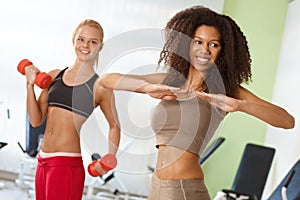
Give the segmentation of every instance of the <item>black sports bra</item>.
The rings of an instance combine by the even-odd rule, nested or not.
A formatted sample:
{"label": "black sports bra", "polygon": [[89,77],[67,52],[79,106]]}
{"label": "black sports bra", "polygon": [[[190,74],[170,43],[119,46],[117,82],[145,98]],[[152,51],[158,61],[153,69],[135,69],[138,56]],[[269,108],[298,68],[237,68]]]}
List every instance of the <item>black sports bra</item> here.
{"label": "black sports bra", "polygon": [[82,84],[74,86],[69,86],[64,83],[62,79],[64,73],[67,67],[60,72],[49,86],[48,99],[48,105],[63,108],[86,117],[90,116],[94,109],[94,99],[93,90],[95,82],[99,76],[96,74],[92,77],[86,82]]}

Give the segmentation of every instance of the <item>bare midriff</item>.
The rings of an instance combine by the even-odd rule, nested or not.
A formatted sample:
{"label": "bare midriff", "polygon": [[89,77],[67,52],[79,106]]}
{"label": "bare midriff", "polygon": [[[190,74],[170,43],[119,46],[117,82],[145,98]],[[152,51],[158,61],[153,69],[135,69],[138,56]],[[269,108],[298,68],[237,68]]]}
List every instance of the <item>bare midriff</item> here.
{"label": "bare midriff", "polygon": [[56,107],[48,107],[48,115],[46,129],[44,133],[44,137],[41,146],[41,150],[46,153],[63,152],[77,153],[81,153],[80,142],[80,129],[86,118],[64,109]]}
{"label": "bare midriff", "polygon": [[156,166],[155,175],[159,178],[163,180],[167,180],[188,179],[204,179],[203,171],[202,171],[199,160],[199,156],[193,153],[171,146],[160,145],[158,151],[157,165]]}

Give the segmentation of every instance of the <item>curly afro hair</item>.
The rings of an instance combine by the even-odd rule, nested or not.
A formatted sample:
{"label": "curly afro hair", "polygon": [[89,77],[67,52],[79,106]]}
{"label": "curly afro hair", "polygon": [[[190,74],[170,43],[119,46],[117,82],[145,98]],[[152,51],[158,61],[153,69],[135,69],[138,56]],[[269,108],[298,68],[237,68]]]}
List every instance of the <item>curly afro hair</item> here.
{"label": "curly afro hair", "polygon": [[172,86],[179,87],[183,85],[186,81],[190,66],[189,57],[189,49],[191,41],[197,28],[202,25],[211,26],[215,27],[221,33],[221,43],[222,47],[220,56],[215,63],[221,76],[225,89],[226,95],[233,97],[241,83],[248,83],[251,79],[251,60],[247,40],[237,24],[228,16],[216,13],[208,8],[200,6],[195,6],[179,12],[169,20],[165,29],[165,33],[166,41],[160,54],[159,65],[163,60],[168,69],[168,74],[163,83]]}

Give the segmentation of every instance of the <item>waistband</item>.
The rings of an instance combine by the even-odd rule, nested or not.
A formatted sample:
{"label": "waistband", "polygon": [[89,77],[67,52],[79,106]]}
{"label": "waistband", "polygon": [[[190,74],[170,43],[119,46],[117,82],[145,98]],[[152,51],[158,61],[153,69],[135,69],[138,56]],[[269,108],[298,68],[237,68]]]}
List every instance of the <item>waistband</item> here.
{"label": "waistband", "polygon": [[58,166],[62,166],[82,167],[83,165],[83,161],[81,155],[80,157],[76,157],[60,156],[50,157],[42,158],[39,154],[38,157],[38,165],[41,166],[47,166],[51,167]]}
{"label": "waistband", "polygon": [[204,180],[202,179],[186,179],[168,180],[163,180],[158,177],[154,174],[153,173],[152,179],[152,183],[156,184],[163,187],[185,187],[183,188],[189,187],[193,188],[192,187],[196,188],[200,186],[198,185],[205,185]]}
{"label": "waistband", "polygon": [[81,157],[81,153],[64,152],[60,152],[46,153],[41,150],[39,151],[39,155],[43,158],[55,157],[59,156],[72,157]]}

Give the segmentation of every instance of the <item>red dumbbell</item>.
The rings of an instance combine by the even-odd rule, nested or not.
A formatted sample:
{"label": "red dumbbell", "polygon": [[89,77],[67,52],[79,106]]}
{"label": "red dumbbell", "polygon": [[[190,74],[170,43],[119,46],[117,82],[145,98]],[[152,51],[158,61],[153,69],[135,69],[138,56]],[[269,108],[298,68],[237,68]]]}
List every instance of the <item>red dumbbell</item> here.
{"label": "red dumbbell", "polygon": [[101,168],[108,171],[116,167],[117,163],[117,161],[116,157],[112,154],[107,154],[101,158],[97,160],[95,160],[90,164],[88,166],[88,171],[90,175],[94,177],[101,176],[103,176],[95,169],[95,165],[98,163],[100,164]]}
{"label": "red dumbbell", "polygon": [[[41,73],[38,73],[35,80],[35,84],[41,88],[42,89],[43,89],[47,88],[50,84],[52,79],[51,80],[51,76],[44,72],[39,72]],[[19,62],[17,69],[21,74],[25,75],[25,68],[28,66],[32,65],[32,62],[27,59],[24,59]]]}

